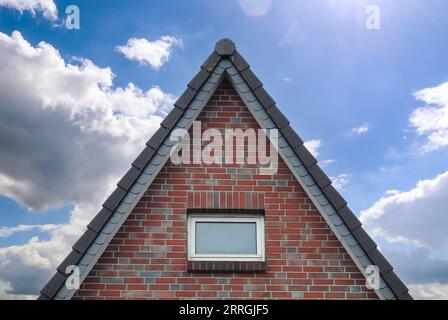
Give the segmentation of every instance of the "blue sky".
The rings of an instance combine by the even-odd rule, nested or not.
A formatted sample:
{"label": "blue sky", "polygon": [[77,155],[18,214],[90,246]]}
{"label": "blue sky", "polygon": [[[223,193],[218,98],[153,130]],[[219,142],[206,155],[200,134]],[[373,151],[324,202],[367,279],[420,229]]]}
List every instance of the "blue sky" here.
{"label": "blue sky", "polygon": [[[148,113],[152,121],[144,132],[96,132],[91,136],[76,129],[51,139],[57,132],[44,132],[46,128],[67,129],[72,123],[55,125],[56,114],[49,115],[48,107],[31,120],[37,131],[29,131],[38,138],[29,150],[22,131],[8,129],[8,138],[0,141],[0,196],[0,228],[13,228],[20,225],[65,225],[65,231],[33,229],[0,237],[0,261],[20,261],[26,270],[34,268],[46,276],[64,253],[62,249],[53,257],[45,256],[57,239],[67,247],[99,206],[102,198],[142,147],[171,101],[180,94],[221,37],[231,38],[302,138],[310,142],[327,174],[335,179],[340,190],[358,216],[363,212],[363,222],[415,294],[423,298],[448,298],[448,271],[442,272],[448,265],[448,240],[443,228],[448,221],[442,195],[448,191],[448,179],[443,175],[448,169],[448,87],[443,85],[448,82],[448,37],[447,2],[442,0],[416,1],[344,0],[292,1],[244,0],[227,1],[225,5],[210,1],[55,1],[57,12],[40,8],[18,10],[29,1],[0,1],[0,30],[4,44],[0,49],[4,61],[23,61],[19,51],[8,50],[21,41],[8,42],[15,30],[35,50],[42,40],[61,55],[51,59],[82,68],[82,61],[89,60],[94,65],[91,70],[81,69],[79,92],[93,83],[98,90],[95,71],[101,80],[112,82],[105,91],[101,88],[98,92],[123,103],[122,90],[130,83],[143,91],[137,98],[151,100],[154,105]],[[169,57],[158,67],[130,60],[116,48],[134,38],[155,41],[169,35],[178,41],[168,47]],[[26,105],[31,101],[44,101],[42,96],[31,96],[22,102],[20,88],[14,86],[7,96],[0,94],[0,112],[13,128],[24,128]],[[35,294],[35,288],[22,289],[10,268],[0,273],[0,297],[12,298]],[[81,30],[68,30],[64,27],[65,9],[70,3],[80,7]],[[13,69],[19,67],[0,63],[0,78],[20,73],[14,83],[33,85],[26,78],[27,70]],[[380,13],[380,30],[370,30],[365,27],[367,5],[376,5]],[[46,66],[62,79],[69,71],[43,58],[35,63],[28,57],[39,75]],[[100,178],[78,187],[78,178],[96,168],[101,168]],[[106,158],[123,145],[127,150],[113,161]],[[22,257],[35,249],[39,264]],[[85,195],[96,183],[103,185],[98,193]],[[28,156],[31,161],[25,162],[27,177],[21,171],[21,159]],[[80,144],[83,157],[66,164],[80,153],[72,154]],[[420,271],[412,270],[413,258],[421,262]],[[97,154],[93,141],[101,144],[105,151]],[[132,110],[128,120],[133,122],[140,113]],[[18,100],[18,112],[7,109]],[[89,164],[92,158],[104,161],[94,166]],[[154,98],[151,88],[157,88],[158,99]],[[52,163],[46,156],[62,160]],[[31,196],[36,187],[40,190],[35,197]],[[0,120],[0,131],[7,126]],[[86,121],[87,113],[79,117]]]}

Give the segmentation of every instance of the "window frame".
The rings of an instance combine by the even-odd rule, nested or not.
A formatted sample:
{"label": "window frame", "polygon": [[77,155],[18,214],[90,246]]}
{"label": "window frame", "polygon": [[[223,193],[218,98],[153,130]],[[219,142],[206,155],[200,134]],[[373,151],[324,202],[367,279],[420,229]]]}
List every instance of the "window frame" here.
{"label": "window frame", "polygon": [[[214,215],[202,214],[190,214],[187,218],[187,242],[188,260],[193,261],[265,261],[265,231],[264,216],[260,215],[231,215],[227,214],[223,215],[212,214]],[[196,248],[196,222],[203,222],[244,223],[256,223],[256,240],[257,254],[199,254],[195,252]]]}

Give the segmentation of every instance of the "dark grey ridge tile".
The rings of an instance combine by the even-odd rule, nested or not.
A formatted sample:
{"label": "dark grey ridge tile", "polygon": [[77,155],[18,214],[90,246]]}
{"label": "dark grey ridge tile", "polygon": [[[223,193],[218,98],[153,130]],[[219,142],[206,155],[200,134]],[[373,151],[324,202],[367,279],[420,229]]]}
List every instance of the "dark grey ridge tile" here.
{"label": "dark grey ridge tile", "polygon": [[240,74],[246,82],[250,88],[250,89],[254,90],[262,86],[262,83],[251,70],[250,68],[243,70]]}
{"label": "dark grey ridge tile", "polygon": [[63,261],[58,267],[57,270],[65,275],[67,266],[72,265],[76,265],[80,260],[82,256],[80,253],[74,250],[73,249],[70,253]]}
{"label": "dark grey ridge tile", "polygon": [[221,56],[215,51],[213,51],[209,57],[207,59],[201,66],[201,68],[210,73],[215,69],[216,65],[220,62],[221,58]]}
{"label": "dark grey ridge tile", "polygon": [[132,166],[122,178],[117,185],[121,188],[125,190],[129,190],[140,175],[141,174],[141,170],[137,169],[138,168]]}
{"label": "dark grey ridge tile", "polygon": [[275,101],[273,99],[262,86],[259,86],[254,92],[255,95],[259,101],[265,109],[268,109],[275,105]]}
{"label": "dark grey ridge tile", "polygon": [[165,118],[162,122],[161,125],[163,127],[169,130],[173,128],[178,121],[182,116],[184,112],[183,110],[177,107],[174,107],[171,111]]}
{"label": "dark grey ridge tile", "polygon": [[208,78],[210,74],[210,73],[203,69],[200,69],[200,70],[195,76],[188,84],[189,85],[187,86],[196,91],[198,91],[206,81]]}
{"label": "dark grey ridge tile", "polygon": [[294,148],[304,143],[303,142],[303,141],[293,128],[289,125],[286,126],[280,129],[280,131],[291,147]]}
{"label": "dark grey ridge tile", "polygon": [[132,164],[132,165],[138,169],[143,170],[147,165],[151,159],[155,152],[154,148],[147,146],[145,148],[139,155]]}
{"label": "dark grey ridge tile", "polygon": [[345,200],[335,188],[331,185],[327,185],[324,189],[323,187],[323,192],[324,194],[331,203],[336,210],[341,208],[346,205],[348,204]]}
{"label": "dark grey ridge tile", "polygon": [[66,279],[65,275],[59,272],[56,272],[56,273],[50,280],[47,284],[41,291],[42,294],[46,296],[50,299],[54,298],[54,297],[59,289],[64,283]]}
{"label": "dark grey ridge tile", "polygon": [[300,160],[305,167],[308,168],[312,167],[313,165],[317,163],[317,161],[314,157],[309,151],[303,144],[301,144],[293,149]]}
{"label": "dark grey ridge tile", "polygon": [[364,250],[367,253],[375,249],[377,246],[376,244],[363,228],[361,226],[357,228],[353,230],[352,229],[352,234]]}
{"label": "dark grey ridge tile", "polygon": [[80,253],[80,254],[84,254],[95,239],[97,235],[97,233],[90,229],[87,229],[78,241],[74,244],[73,249]]}
{"label": "dark grey ridge tile", "polygon": [[174,105],[183,110],[187,107],[197,94],[197,91],[192,89],[189,86],[178,99],[174,104]]}
{"label": "dark grey ridge tile", "polygon": [[391,271],[392,271],[393,267],[391,265],[385,258],[380,251],[377,248],[367,253],[368,256],[375,265],[379,268],[381,273],[387,273]]}
{"label": "dark grey ridge tile", "polygon": [[269,114],[276,125],[278,129],[280,129],[288,125],[289,125],[289,121],[279,109],[276,105],[274,105],[267,109],[268,114]]}
{"label": "dark grey ridge tile", "polygon": [[237,50],[236,49],[231,59],[233,63],[239,72],[241,72],[244,70],[248,69],[250,66],[245,59],[241,56]]}
{"label": "dark grey ridge tile", "polygon": [[351,231],[361,226],[361,222],[359,220],[355,215],[348,207],[349,206],[345,206],[337,210],[341,218],[349,229]]}
{"label": "dark grey ridge tile", "polygon": [[127,192],[119,187],[117,187],[103,204],[103,207],[111,211],[114,211],[118,206],[123,198],[126,196]]}
{"label": "dark grey ridge tile", "polygon": [[321,169],[317,163],[308,169],[311,175],[315,181],[317,185],[321,188],[325,188],[327,186],[331,184],[331,180],[328,177]]}
{"label": "dark grey ridge tile", "polygon": [[88,228],[96,232],[98,234],[105,224],[109,219],[112,216],[113,212],[105,208],[102,208],[89,224]]}
{"label": "dark grey ridge tile", "polygon": [[158,149],[158,148],[168,135],[170,131],[170,130],[167,129],[163,127],[160,127],[153,135],[148,141],[146,144],[154,149]]}
{"label": "dark grey ridge tile", "polygon": [[408,293],[408,289],[405,284],[401,281],[394,271],[391,271],[387,273],[382,275],[386,282],[387,282],[399,299],[407,300],[412,299]]}

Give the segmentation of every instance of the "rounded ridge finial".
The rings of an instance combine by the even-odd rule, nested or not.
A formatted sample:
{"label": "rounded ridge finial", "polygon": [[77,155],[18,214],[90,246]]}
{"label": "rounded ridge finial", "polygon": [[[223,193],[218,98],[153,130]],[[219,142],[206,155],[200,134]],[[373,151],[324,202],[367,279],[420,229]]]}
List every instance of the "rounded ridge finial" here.
{"label": "rounded ridge finial", "polygon": [[236,47],[235,48],[235,43],[231,40],[227,38],[225,38],[220,40],[216,43],[215,50],[220,56],[229,56],[233,55],[234,52]]}

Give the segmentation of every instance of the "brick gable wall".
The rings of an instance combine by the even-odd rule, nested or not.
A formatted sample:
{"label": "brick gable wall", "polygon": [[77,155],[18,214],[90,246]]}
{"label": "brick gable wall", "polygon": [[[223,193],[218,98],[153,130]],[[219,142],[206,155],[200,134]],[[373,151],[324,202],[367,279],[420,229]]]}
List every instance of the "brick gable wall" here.
{"label": "brick gable wall", "polygon": [[[191,298],[195,299],[220,298],[341,299],[377,299],[376,294],[365,287],[365,279],[323,219],[284,162],[279,158],[279,168],[276,176],[257,175],[257,165],[185,165],[175,166],[168,161],[119,231],[75,295],[74,299],[160,299]],[[205,208],[265,208],[267,271],[263,272],[226,273],[214,272],[189,272],[187,267],[186,208]],[[202,129],[211,128],[260,128],[230,84],[225,79],[198,118],[202,123]]]}

